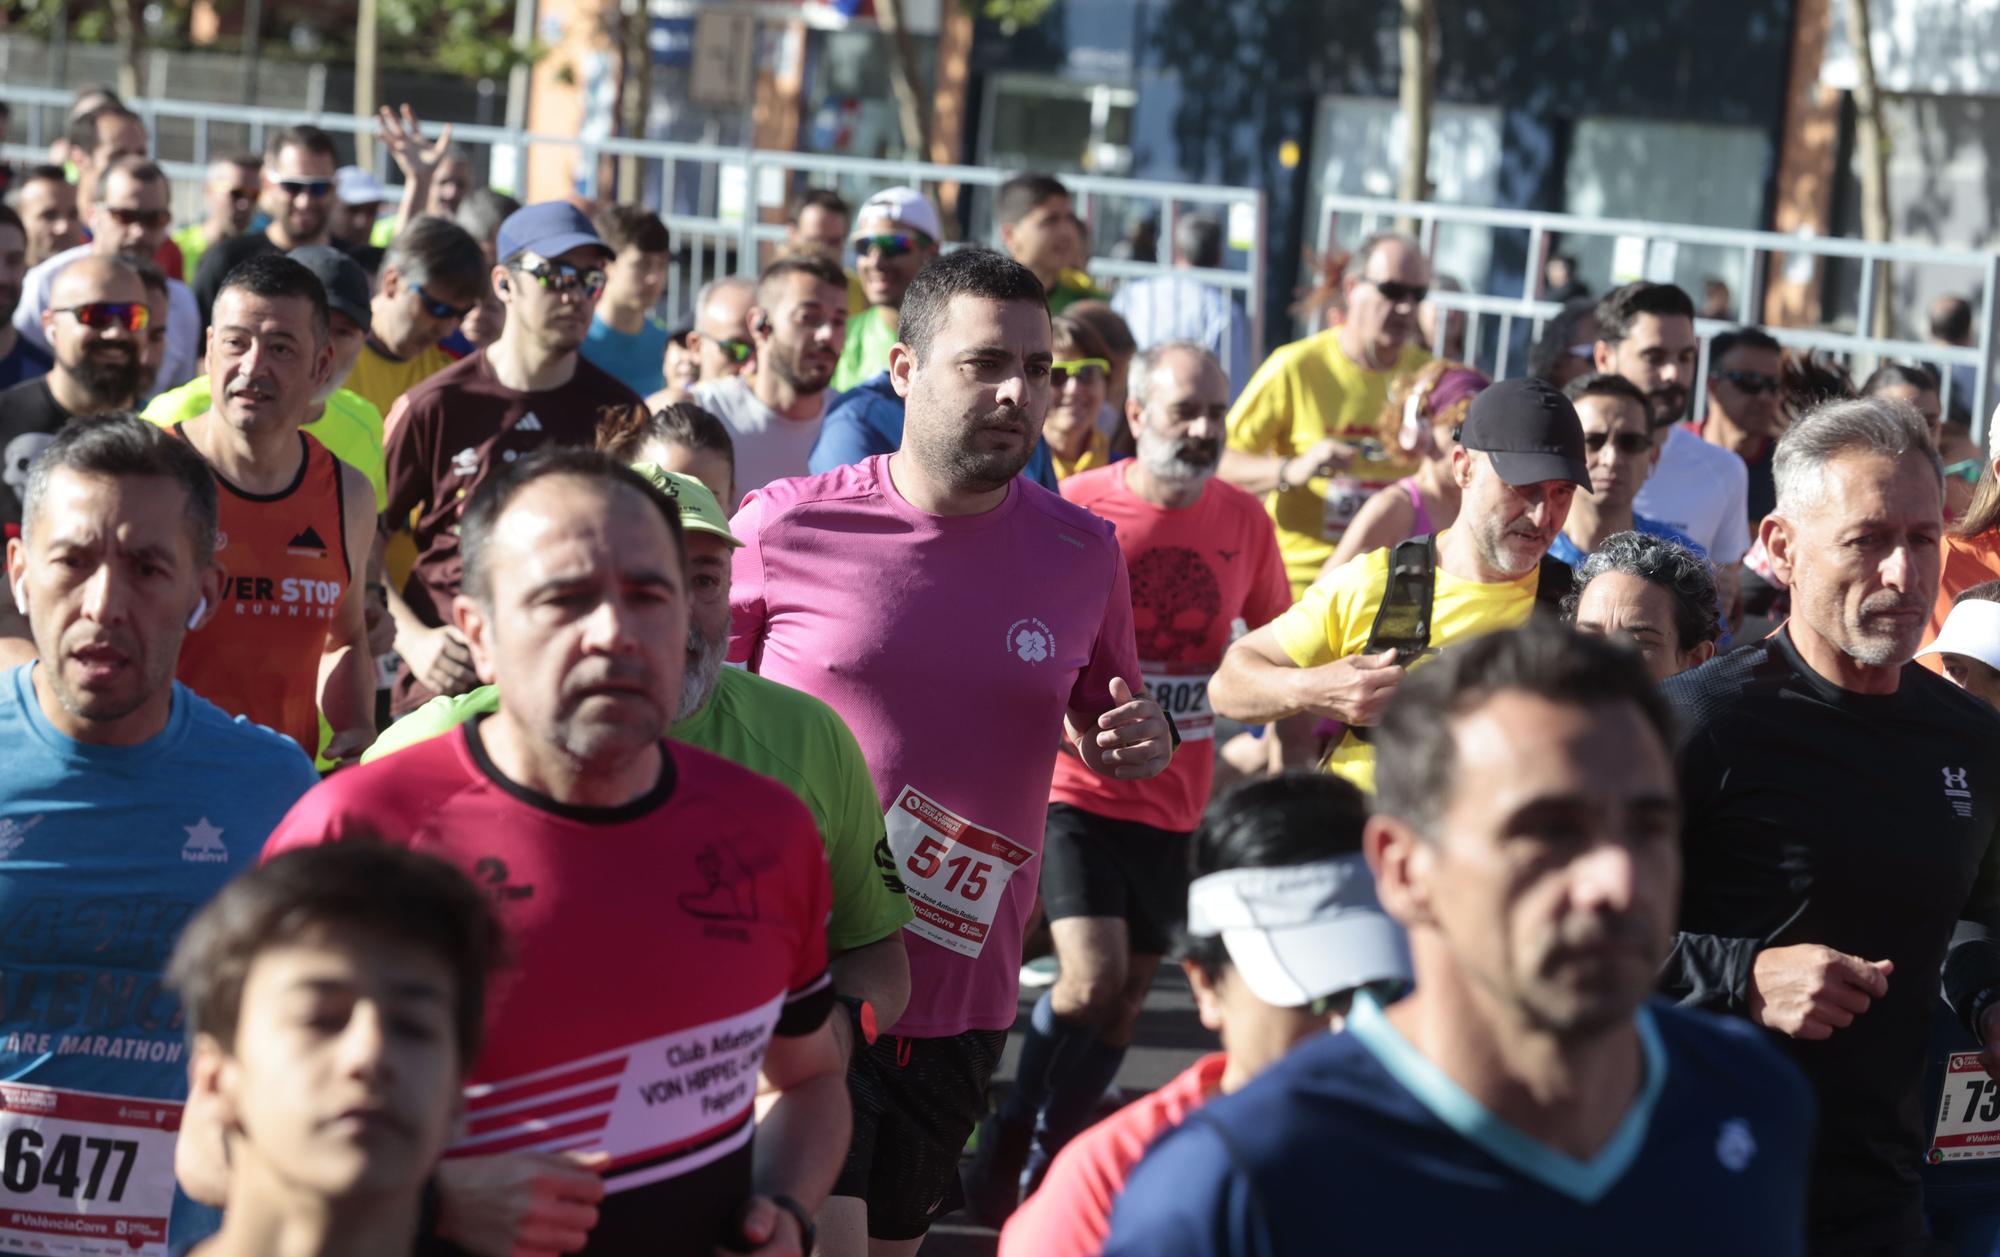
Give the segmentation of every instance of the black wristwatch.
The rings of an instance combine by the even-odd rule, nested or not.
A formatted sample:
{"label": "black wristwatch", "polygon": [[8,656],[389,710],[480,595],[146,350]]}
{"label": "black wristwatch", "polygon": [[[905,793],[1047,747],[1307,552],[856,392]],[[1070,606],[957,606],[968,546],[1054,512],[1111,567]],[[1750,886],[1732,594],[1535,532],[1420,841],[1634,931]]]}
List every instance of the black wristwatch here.
{"label": "black wristwatch", "polygon": [[800,1203],[790,1196],[782,1194],[772,1194],[767,1197],[779,1208],[792,1216],[800,1229],[801,1237],[801,1253],[809,1256],[813,1251],[816,1240],[816,1229],[812,1216]]}

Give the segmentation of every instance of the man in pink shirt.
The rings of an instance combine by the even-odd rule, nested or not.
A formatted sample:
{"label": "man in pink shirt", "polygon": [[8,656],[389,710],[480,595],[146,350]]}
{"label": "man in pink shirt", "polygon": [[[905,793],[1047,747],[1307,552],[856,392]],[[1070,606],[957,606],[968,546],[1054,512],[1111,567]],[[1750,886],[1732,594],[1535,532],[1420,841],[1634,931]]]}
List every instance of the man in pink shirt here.
{"label": "man in pink shirt", "polygon": [[1387,1003],[1412,976],[1404,932],[1380,907],[1360,845],[1368,807],[1353,785],[1332,775],[1296,773],[1243,785],[1217,803],[1192,840],[1188,920],[1180,956],[1204,1026],[1220,1034],[1225,1051],[1204,1057],[1173,1080],[1076,1137],[1055,1158],[1042,1184],[1010,1218],[1000,1238],[999,1257],[1096,1257],[1109,1234],[1112,1211],[1125,1182],[1151,1145],[1213,1097],[1238,1090],[1301,1041],[1329,1027],[1341,1029],[1357,989],[1370,988]]}
{"label": "man in pink shirt", "polygon": [[[820,1222],[823,1251],[833,1257],[914,1253],[934,1218],[958,1206],[957,1157],[985,1108],[986,1087],[1015,1014],[1022,931],[1035,895],[1053,745],[1064,740],[1096,774],[1136,781],[1167,768],[1175,736],[1171,724],[1142,690],[1126,571],[1110,524],[1017,477],[1038,441],[1050,394],[1051,331],[1042,286],[1026,268],[990,252],[968,249],[929,263],[909,288],[889,373],[908,410],[902,449],[811,478],[780,480],[749,496],[731,527],[744,544],[733,559],[733,656],[763,675],[815,695],[839,711],[861,741],[885,810],[893,862],[918,916],[907,928],[912,994],[903,1018],[854,1055],[848,1074],[856,1127],[846,1166]],[[866,1008],[852,1010],[864,1032],[871,1022]]]}
{"label": "man in pink shirt", "polygon": [[1061,974],[1034,1009],[1013,1087],[1000,1109],[982,1124],[975,1158],[963,1176],[968,1211],[986,1226],[1001,1226],[1023,1192],[1032,1192],[1060,1146],[1087,1122],[1124,1058],[1143,999],[1186,907],[1188,839],[1208,801],[1213,778],[1213,715],[1206,686],[1229,644],[1234,621],[1259,628],[1290,607],[1290,589],[1270,517],[1258,499],[1215,477],[1224,435],[1230,385],[1217,360],[1198,343],[1169,340],[1135,362],[1126,409],[1138,457],[1063,480],[1062,495],[1114,524],[1130,575],[1138,650],[1148,694],[1170,714],[1187,744],[1164,774],[1146,782],[1101,779],[1070,754],[1057,757],[1043,857],[1041,889]]}

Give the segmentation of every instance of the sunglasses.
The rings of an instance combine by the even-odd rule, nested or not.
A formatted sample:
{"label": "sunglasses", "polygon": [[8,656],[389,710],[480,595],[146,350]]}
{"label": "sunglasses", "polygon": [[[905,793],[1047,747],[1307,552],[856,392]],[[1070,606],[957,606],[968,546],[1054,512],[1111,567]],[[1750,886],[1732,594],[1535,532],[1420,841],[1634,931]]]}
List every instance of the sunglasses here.
{"label": "sunglasses", "polygon": [[93,302],[59,309],[54,312],[71,314],[82,326],[95,330],[121,328],[134,333],[144,331],[150,323],[150,310],[142,303]]}
{"label": "sunglasses", "polygon": [[1584,433],[1584,443],[1587,451],[1593,455],[1601,451],[1608,442],[1618,453],[1634,455],[1650,451],[1653,444],[1651,436],[1643,433],[1623,432],[1614,437],[1610,434],[1601,432]]}
{"label": "sunglasses", "polygon": [[282,191],[287,198],[294,198],[302,195],[317,199],[327,196],[334,188],[334,180],[330,178],[309,178],[307,179],[294,179],[272,180],[273,184]]}
{"label": "sunglasses", "polygon": [[1391,281],[1369,281],[1383,297],[1393,304],[1420,304],[1426,299],[1429,290],[1427,285],[1414,285]]}
{"label": "sunglasses", "polygon": [[238,187],[230,190],[229,195],[233,202],[248,204],[257,201],[259,194],[259,189],[255,187],[244,188]]}
{"label": "sunglasses", "polygon": [[477,303],[461,307],[454,306],[439,300],[430,295],[421,284],[413,287],[420,303],[430,317],[437,319],[462,319],[477,307]]}
{"label": "sunglasses", "polygon": [[167,225],[171,220],[171,212],[166,209],[142,210],[124,209],[105,206],[104,211],[121,226],[132,227],[155,228]]}
{"label": "sunglasses", "polygon": [[1097,358],[1051,362],[1050,377],[1052,386],[1059,390],[1065,387],[1072,377],[1086,383],[1094,383],[1107,378],[1110,364],[1105,359]]}
{"label": "sunglasses", "polygon": [[588,299],[594,300],[602,293],[607,281],[607,274],[601,267],[582,268],[572,264],[549,260],[539,260],[531,264],[516,264],[512,269],[535,280],[543,289],[559,294],[581,291]]}
{"label": "sunglasses", "polygon": [[1770,392],[1776,392],[1780,387],[1780,381],[1777,377],[1763,373],[1735,370],[1726,370],[1713,372],[1716,377],[1728,382],[1745,394],[1755,396]]}
{"label": "sunglasses", "polygon": [[918,249],[929,245],[931,241],[921,232],[871,234],[857,238],[855,244],[857,257],[867,256],[871,251],[885,259],[894,259],[909,255]]}
{"label": "sunglasses", "polygon": [[732,360],[739,365],[748,362],[754,352],[754,344],[748,340],[732,338],[724,340],[717,340],[712,342],[729,355]]}

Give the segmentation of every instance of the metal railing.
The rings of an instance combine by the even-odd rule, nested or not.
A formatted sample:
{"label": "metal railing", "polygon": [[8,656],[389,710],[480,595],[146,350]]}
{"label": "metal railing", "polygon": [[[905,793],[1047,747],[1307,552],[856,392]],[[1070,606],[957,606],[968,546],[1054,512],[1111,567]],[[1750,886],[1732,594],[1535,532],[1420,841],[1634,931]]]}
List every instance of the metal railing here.
{"label": "metal railing", "polygon": [[[583,194],[593,195],[602,158],[629,155],[643,159],[645,200],[661,212],[678,265],[671,267],[662,313],[671,323],[690,321],[695,294],[709,280],[736,273],[753,273],[785,236],[785,223],[765,217],[804,189],[807,179],[836,184],[854,205],[878,188],[907,183],[938,199],[942,188],[987,195],[1017,172],[986,167],[870,159],[662,141],[532,134],[485,126],[453,124],[453,138],[484,168],[526,172],[531,148],[560,148],[578,152]],[[1104,234],[1098,228],[1122,207],[1150,208],[1159,221],[1163,252],[1182,213],[1207,210],[1230,224],[1248,219],[1254,239],[1230,254],[1229,268],[1178,272],[1241,296],[1251,322],[1253,354],[1262,353],[1267,213],[1264,193],[1252,188],[1158,182],[1085,174],[1061,177],[1092,242]],[[340,136],[373,131],[373,122],[347,114],[138,98],[127,103],[145,119],[157,150],[168,150],[167,136],[182,137],[180,148],[156,153],[170,179],[183,186],[177,204],[187,202],[187,185],[199,185],[210,157],[239,149],[261,150],[269,132],[307,122]],[[10,161],[40,160],[53,136],[44,113],[68,107],[70,96],[58,90],[9,87],[0,94],[27,123],[25,142],[0,150]],[[1127,280],[1175,273],[1169,260],[1139,261],[1092,255],[1086,269],[1101,280]],[[988,204],[966,207],[984,243],[995,244]],[[393,175],[385,154],[377,153],[378,175]]]}
{"label": "metal railing", "polygon": [[[1435,255],[1440,229],[1488,231],[1498,240],[1506,232],[1520,245],[1521,283],[1511,292],[1480,292],[1481,281],[1469,282],[1468,292],[1449,292],[1433,286],[1428,300],[1441,311],[1465,314],[1468,353],[1491,343],[1495,379],[1507,375],[1517,352],[1516,324],[1527,324],[1531,340],[1562,307],[1543,292],[1545,265],[1554,242],[1590,238],[1626,243],[1628,253],[1650,260],[1660,245],[1702,250],[1709,256],[1734,255],[1740,262],[1735,321],[1699,318],[1695,326],[1702,343],[1698,375],[1690,394],[1705,398],[1709,338],[1740,325],[1760,326],[1783,345],[1834,354],[1847,360],[1857,379],[1884,361],[1930,363],[1940,366],[1940,400],[1948,413],[1954,403],[1953,367],[1971,367],[1974,380],[1973,397],[1964,398],[1981,448],[1996,397],[1992,370],[1996,316],[2000,316],[2000,254],[1911,244],[1898,244],[1525,211],[1499,210],[1328,194],[1321,196],[1316,242],[1323,256],[1335,243],[1349,247],[1369,233],[1412,221],[1424,252]],[[1885,266],[1923,266],[1962,271],[1975,278],[1978,345],[1964,348],[1899,337],[1877,337],[1830,326],[1778,326],[1763,322],[1766,275],[1774,258],[1840,262],[1858,267],[1858,311],[1872,311]],[[1490,341],[1481,336],[1488,320],[1497,321],[1497,336]],[[1447,319],[1440,317],[1435,325],[1442,337]]]}

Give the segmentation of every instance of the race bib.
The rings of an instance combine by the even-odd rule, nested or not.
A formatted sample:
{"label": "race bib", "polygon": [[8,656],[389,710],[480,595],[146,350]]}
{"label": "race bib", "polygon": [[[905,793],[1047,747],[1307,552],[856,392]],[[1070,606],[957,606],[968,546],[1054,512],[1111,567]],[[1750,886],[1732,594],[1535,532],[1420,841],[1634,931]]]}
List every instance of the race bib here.
{"label": "race bib", "polygon": [[1977,1053],[1954,1053],[1948,1059],[1943,1091],[1927,1158],[1933,1164],[1957,1160],[1990,1159],[2000,1155],[2000,1082],[1988,1077]]}
{"label": "race bib", "polygon": [[183,1107],[176,1103],[0,1083],[0,1250],[64,1257],[164,1257],[174,1193],[173,1155]]}
{"label": "race bib", "polygon": [[1335,476],[1327,478],[1324,496],[1323,536],[1326,540],[1337,541],[1353,521],[1362,507],[1378,486],[1345,476]]}
{"label": "race bib", "polygon": [[905,928],[962,955],[975,959],[981,952],[1004,895],[1006,883],[1034,854],[1027,849],[952,812],[911,787],[905,787],[885,817],[888,841],[916,917]]}
{"label": "race bib", "polygon": [[1212,669],[1189,665],[1180,666],[1141,663],[1142,678],[1147,694],[1160,708],[1171,716],[1183,742],[1213,738],[1215,717],[1208,698],[1208,682],[1213,673]]}

